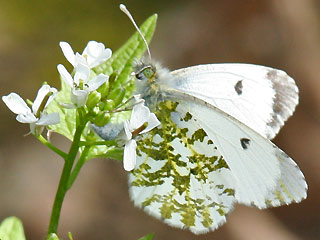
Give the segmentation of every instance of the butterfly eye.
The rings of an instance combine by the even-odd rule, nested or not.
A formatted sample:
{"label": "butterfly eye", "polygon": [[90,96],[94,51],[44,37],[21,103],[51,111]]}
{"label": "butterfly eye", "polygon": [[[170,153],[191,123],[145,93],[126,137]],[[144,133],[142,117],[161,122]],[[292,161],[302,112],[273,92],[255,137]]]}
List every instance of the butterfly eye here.
{"label": "butterfly eye", "polygon": [[149,68],[147,68],[144,70],[143,71],[144,76],[148,79],[151,79],[154,75],[155,73],[151,67]]}
{"label": "butterfly eye", "polygon": [[136,78],[140,80],[145,80],[152,79],[154,77],[155,73],[155,71],[153,67],[152,66],[148,66],[138,72],[137,74],[136,72]]}

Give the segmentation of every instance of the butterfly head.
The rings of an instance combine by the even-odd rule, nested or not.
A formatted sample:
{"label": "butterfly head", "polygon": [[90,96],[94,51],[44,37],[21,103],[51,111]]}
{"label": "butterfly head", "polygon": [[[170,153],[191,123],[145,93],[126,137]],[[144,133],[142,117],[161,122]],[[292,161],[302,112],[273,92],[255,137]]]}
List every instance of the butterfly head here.
{"label": "butterfly head", "polygon": [[153,97],[151,96],[156,96],[158,91],[158,86],[154,83],[156,82],[158,73],[157,74],[157,69],[154,64],[150,63],[149,61],[145,61],[145,59],[141,60],[136,60],[133,67],[134,71],[132,74],[136,78],[135,82],[136,88],[136,94],[140,94],[142,98],[146,101],[146,105],[150,107],[150,103],[153,102]]}
{"label": "butterfly head", "polygon": [[144,42],[149,56],[149,59],[144,58],[140,61],[136,59],[133,67],[134,71],[132,74],[136,77],[137,81],[136,82],[136,94],[140,94],[145,101],[145,102],[149,107],[154,108],[158,100],[162,98],[161,90],[160,89],[160,85],[161,79],[168,79],[169,74],[168,70],[163,68],[156,62],[152,61],[150,50],[147,42],[144,36],[135,22],[132,16],[125,6],[126,5],[120,4],[120,8],[129,18],[138,32],[140,36]]}
{"label": "butterfly head", "polygon": [[135,68],[134,74],[137,79],[143,81],[149,80],[150,81],[154,81],[154,80],[156,76],[156,68],[154,65],[150,64],[145,64],[142,62],[138,62],[140,63],[136,63]]}

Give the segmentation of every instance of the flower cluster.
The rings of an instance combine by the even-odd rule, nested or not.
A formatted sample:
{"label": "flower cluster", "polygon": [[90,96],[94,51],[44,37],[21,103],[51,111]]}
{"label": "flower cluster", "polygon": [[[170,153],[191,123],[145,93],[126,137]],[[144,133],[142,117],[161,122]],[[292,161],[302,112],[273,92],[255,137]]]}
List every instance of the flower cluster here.
{"label": "flower cluster", "polygon": [[91,69],[108,60],[111,56],[112,52],[109,48],[105,48],[104,43],[99,43],[95,41],[89,41],[82,54],[79,54],[77,51],[75,54],[70,45],[66,42],[60,42],[60,46],[64,55],[68,61],[72,64],[74,68],[74,72],[73,77],[66,69],[61,63],[57,67],[62,79],[71,87],[71,100],[72,104],[64,104],[64,107],[69,108],[76,108],[84,106],[86,104],[89,94],[93,91],[97,89],[110,78],[104,74],[100,74],[90,79]]}
{"label": "flower cluster", "polygon": [[[29,124],[30,132],[41,142],[64,160],[63,168],[52,210],[47,237],[49,239],[59,239],[56,234],[58,226],[62,204],[67,192],[72,186],[84,164],[93,158],[102,157],[121,160],[123,156],[123,165],[125,170],[130,171],[135,170],[137,158],[137,147],[144,134],[160,125],[160,123],[155,114],[151,112],[144,104],[144,100],[137,95],[132,96],[134,91],[133,76],[130,72],[133,58],[141,58],[146,48],[137,37],[131,37],[125,45],[112,57],[112,51],[103,44],[95,41],[89,41],[82,52],[74,52],[71,46],[66,42],[59,43],[64,56],[73,67],[72,71],[68,71],[62,64],[58,64],[57,69],[60,76],[62,87],[60,91],[44,83],[38,91],[37,95],[33,102],[29,100],[24,100],[14,92],[2,97],[3,101],[12,112],[17,114],[16,121]],[[120,5],[121,10],[125,12],[133,22],[144,41],[151,57],[147,42],[151,39],[156,23],[156,15],[151,16],[144,24],[141,31],[136,25],[132,17],[124,5]],[[24,238],[22,224],[18,219],[13,218],[5,224],[1,223],[3,229],[11,225],[19,226],[11,231],[6,231],[4,238],[14,235]],[[51,133],[57,133],[72,141],[68,150],[61,149],[49,140]],[[47,129],[47,139],[43,132]],[[70,232],[68,237],[72,239]]]}
{"label": "flower cluster", "polygon": [[[122,123],[114,124],[106,124],[105,119],[109,119],[113,111],[118,112],[124,110],[118,109],[125,95],[124,87],[108,90],[111,93],[102,98],[100,93],[96,91],[101,85],[113,79],[113,75],[110,77],[104,74],[94,75],[93,68],[106,61],[111,57],[112,53],[109,48],[105,48],[104,44],[93,41],[89,41],[82,54],[73,51],[70,45],[66,42],[60,42],[60,46],[64,55],[75,69],[71,75],[62,64],[58,64],[57,68],[62,80],[66,82],[71,88],[71,92],[70,96],[72,104],[62,103],[59,102],[59,106],[67,108],[79,108],[85,106],[94,111],[86,112],[91,116],[87,121],[92,121],[92,130],[96,132],[99,136],[107,140],[115,140],[124,147],[123,165],[125,170],[130,171],[134,169],[136,164],[136,152],[137,144],[135,139],[138,135],[146,133],[159,125],[160,123],[155,114],[151,112],[144,104],[144,100],[140,99],[138,95],[134,96],[134,101],[130,120],[126,120]],[[57,93],[56,89],[44,84],[39,90],[37,96],[32,104],[31,109],[27,104],[18,94],[14,93],[1,97],[10,110],[18,115],[16,119],[20,122],[30,124],[30,129],[32,134],[39,136],[46,126],[60,123],[59,113],[47,113],[46,109]],[[100,96],[95,99],[95,95]]]}

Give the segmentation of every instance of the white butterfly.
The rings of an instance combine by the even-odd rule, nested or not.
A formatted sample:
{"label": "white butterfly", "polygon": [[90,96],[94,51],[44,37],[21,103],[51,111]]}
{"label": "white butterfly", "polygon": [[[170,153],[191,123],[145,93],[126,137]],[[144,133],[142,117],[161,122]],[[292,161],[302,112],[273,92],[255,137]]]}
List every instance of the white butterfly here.
{"label": "white butterfly", "polygon": [[270,141],[293,112],[298,102],[298,89],[294,81],[283,71],[257,65],[243,64],[217,64],[201,65],[182,69],[171,72],[154,63],[138,63],[136,67],[137,91],[161,122],[161,126],[137,139],[137,164],[135,170],[129,175],[130,195],[135,204],[154,216],[175,227],[186,228],[196,234],[204,233],[217,228],[226,221],[226,216],[232,209],[235,203],[255,206],[261,209],[300,201],[306,197],[307,185],[302,173],[294,161]]}
{"label": "white butterfly", "polygon": [[[138,62],[135,67],[137,91],[145,101],[146,105],[154,112],[161,123],[159,127],[136,138],[137,144],[137,166],[129,175],[130,195],[135,204],[154,216],[175,227],[186,228],[196,234],[204,233],[217,228],[226,221],[226,215],[232,210],[235,203],[255,206],[261,209],[300,201],[306,197],[307,185],[302,173],[294,161],[270,141],[292,114],[298,102],[298,89],[294,81],[283,71],[257,65],[243,64],[213,64],[190,67],[170,72],[156,63]],[[125,6],[121,4],[120,9],[127,14],[145,41],[143,36]]]}

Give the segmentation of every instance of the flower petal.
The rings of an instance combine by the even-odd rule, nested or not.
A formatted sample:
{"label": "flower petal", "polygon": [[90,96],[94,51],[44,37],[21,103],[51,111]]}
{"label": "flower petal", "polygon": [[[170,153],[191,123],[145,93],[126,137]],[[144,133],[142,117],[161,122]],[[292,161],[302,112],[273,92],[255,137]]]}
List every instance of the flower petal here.
{"label": "flower petal", "polygon": [[75,67],[75,55],[73,50],[69,43],[65,42],[60,42],[59,44],[61,48],[64,55],[69,62]]}
{"label": "flower petal", "polygon": [[103,43],[101,43],[94,41],[89,41],[85,49],[84,50],[82,55],[86,57],[88,65],[92,68],[107,60],[111,57],[112,53],[111,49],[108,48],[106,49]]}
{"label": "flower petal", "polygon": [[[105,125],[100,127],[96,125],[91,123],[90,126],[91,129],[100,137],[105,140],[114,140],[117,138],[119,144],[119,138],[118,140],[119,135],[126,135],[121,133],[124,132],[123,128],[123,124],[117,123],[110,123],[109,121],[109,123]],[[125,143],[127,140],[126,138]],[[124,143],[123,144],[124,146]],[[119,145],[120,147],[120,144]]]}
{"label": "flower petal", "polygon": [[109,76],[108,76],[104,74],[100,74],[87,83],[88,87],[88,89],[90,92],[95,90],[97,89],[104,83],[109,79]]}
{"label": "flower petal", "polygon": [[141,134],[145,133],[160,125],[160,121],[159,121],[154,113],[151,113],[149,116],[148,123],[147,127],[142,131],[139,133]]}
{"label": "flower petal", "polygon": [[87,100],[89,92],[85,90],[80,90],[72,89],[71,99],[72,103],[74,103],[77,107],[81,107],[84,106]]}
{"label": "flower petal", "polygon": [[59,105],[63,107],[63,108],[70,109],[75,109],[78,107],[76,105],[69,103],[65,103],[59,102]]}
{"label": "flower petal", "polygon": [[133,131],[140,127],[146,122],[148,121],[150,113],[150,109],[145,106],[144,106],[143,102],[134,106],[131,115],[129,127],[130,131]]}
{"label": "flower petal", "polygon": [[49,113],[51,114],[41,116],[41,118],[36,123],[36,125],[39,125],[44,126],[58,124],[60,122],[59,113]]}
{"label": "flower petal", "polygon": [[135,140],[130,140],[125,144],[124,151],[124,155],[123,162],[124,168],[126,171],[130,171],[134,169],[136,164],[136,149],[137,145]]}
{"label": "flower petal", "polygon": [[31,113],[31,110],[25,102],[18,94],[14,93],[10,93],[9,95],[5,96],[2,97],[2,99],[9,109],[16,114],[27,114]]}
{"label": "flower petal", "polygon": [[16,120],[22,123],[34,123],[39,120],[31,113],[27,113],[29,114],[18,114],[18,117],[17,115]]}
{"label": "flower petal", "polygon": [[70,87],[74,87],[73,81],[74,83],[72,76],[70,74],[62,64],[59,64],[57,67],[58,71],[62,78]]}
{"label": "flower petal", "polygon": [[144,102],[145,100],[141,98],[141,94],[137,94],[133,95],[133,96],[137,104],[141,102],[145,103]]}
{"label": "flower petal", "polygon": [[124,121],[124,126],[125,140],[127,141],[131,139],[132,139],[132,134],[129,128],[129,121],[127,120]]}
{"label": "flower petal", "polygon": [[30,126],[30,130],[33,135],[38,135],[42,133],[43,128],[37,129],[40,127],[38,127],[33,123],[31,123]]}
{"label": "flower petal", "polygon": [[51,87],[49,85],[45,84],[43,85],[42,85],[40,89],[39,89],[36,97],[34,101],[32,106],[32,110],[33,114],[36,114],[38,110],[44,99],[51,90]]}
{"label": "flower petal", "polygon": [[86,83],[87,83],[89,79],[90,73],[90,68],[88,66],[81,63],[80,62],[77,66],[75,75],[74,76],[74,83],[78,86],[80,82],[80,80],[83,80],[85,84]]}
{"label": "flower petal", "polygon": [[88,55],[86,56],[90,55],[90,57],[95,58],[99,57],[101,53],[105,48],[104,44],[93,40],[91,41],[89,41],[82,54],[83,56]]}
{"label": "flower petal", "polygon": [[45,107],[46,108],[55,97],[56,96],[58,91],[57,90],[56,88],[52,87],[50,87],[50,91],[52,94],[48,99],[46,104]]}
{"label": "flower petal", "polygon": [[45,127],[41,125],[36,125],[35,123],[31,123],[30,126],[30,130],[33,135],[38,136],[42,133]]}
{"label": "flower petal", "polygon": [[77,52],[75,55],[75,68],[76,70],[79,64],[80,64],[88,66],[88,64],[85,58],[83,57],[85,56],[83,56]]}

